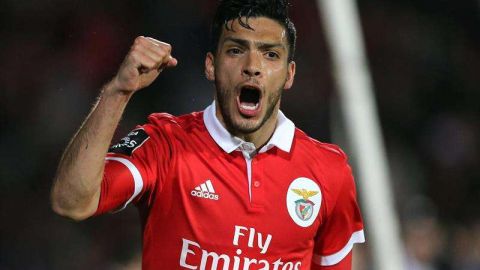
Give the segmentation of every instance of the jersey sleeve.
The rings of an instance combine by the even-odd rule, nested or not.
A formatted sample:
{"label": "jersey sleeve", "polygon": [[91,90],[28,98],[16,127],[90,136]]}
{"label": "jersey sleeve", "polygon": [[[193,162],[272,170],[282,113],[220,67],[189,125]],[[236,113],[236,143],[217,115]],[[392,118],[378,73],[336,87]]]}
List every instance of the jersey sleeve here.
{"label": "jersey sleeve", "polygon": [[140,202],[144,203],[148,206],[150,202],[157,185],[161,184],[161,179],[167,173],[171,146],[166,135],[162,131],[150,124],[138,126],[116,144],[111,146],[106,156],[104,174],[101,186],[101,191],[99,203],[95,216],[108,212],[123,210],[130,203],[138,204]]}
{"label": "jersey sleeve", "polygon": [[351,259],[351,252],[354,244],[365,242],[362,217],[357,203],[355,185],[350,166],[345,162],[340,174],[338,183],[341,185],[338,190],[338,195],[330,203],[326,218],[319,229],[316,239],[313,258],[312,269],[333,269],[337,270],[350,269]]}

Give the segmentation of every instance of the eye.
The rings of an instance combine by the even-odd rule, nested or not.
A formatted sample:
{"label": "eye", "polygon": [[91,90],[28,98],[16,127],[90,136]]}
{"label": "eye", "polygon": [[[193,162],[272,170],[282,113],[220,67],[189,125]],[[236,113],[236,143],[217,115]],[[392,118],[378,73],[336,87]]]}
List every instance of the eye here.
{"label": "eye", "polygon": [[280,58],[279,57],[279,54],[273,51],[270,51],[266,53],[267,58],[276,59]]}
{"label": "eye", "polygon": [[242,51],[238,48],[231,48],[227,50],[227,53],[231,55],[237,55],[242,53]]}

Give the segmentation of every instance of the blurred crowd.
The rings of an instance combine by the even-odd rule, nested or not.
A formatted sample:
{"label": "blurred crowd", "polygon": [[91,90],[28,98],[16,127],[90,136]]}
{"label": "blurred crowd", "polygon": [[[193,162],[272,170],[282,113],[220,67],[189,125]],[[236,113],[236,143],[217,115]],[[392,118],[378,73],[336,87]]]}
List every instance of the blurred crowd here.
{"label": "blurred crowd", "polygon": [[[0,198],[0,269],[139,269],[141,232],[137,214],[133,207],[114,215],[108,215],[77,223],[55,216],[49,206],[49,190],[55,170],[63,149],[88,112],[102,86],[113,76],[135,37],[139,35],[151,36],[173,45],[173,55],[180,61],[177,68],[165,71],[151,87],[136,94],[129,105],[115,137],[120,138],[137,124],[143,123],[150,112],[161,111],[177,114],[203,110],[212,100],[214,88],[203,76],[203,60],[208,47],[208,32],[216,0],[188,1],[59,1],[26,1],[4,0],[0,4]],[[358,5],[392,177],[392,182],[404,240],[406,270],[480,270],[480,62],[480,3],[476,0],[359,0]],[[297,75],[293,89],[284,94],[282,109],[297,125],[313,137],[326,142],[333,141],[331,129],[336,98],[329,55],[320,18],[314,0],[292,0],[291,16],[297,27]],[[355,269],[372,269],[369,242],[356,248]]]}

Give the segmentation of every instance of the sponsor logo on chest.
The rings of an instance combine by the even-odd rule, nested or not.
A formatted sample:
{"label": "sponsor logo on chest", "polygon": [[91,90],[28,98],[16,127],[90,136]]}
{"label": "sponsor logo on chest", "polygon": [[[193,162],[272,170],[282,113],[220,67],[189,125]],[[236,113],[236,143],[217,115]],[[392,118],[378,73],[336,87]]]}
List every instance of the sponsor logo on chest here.
{"label": "sponsor logo on chest", "polygon": [[[180,254],[179,262],[182,269],[213,270],[242,270],[258,269],[289,270],[299,270],[302,265],[302,261],[286,261],[280,257],[269,258],[268,252],[273,236],[270,234],[261,233],[252,227],[240,226],[236,225],[234,228],[232,246],[235,250],[234,254],[219,250],[215,251],[203,249],[201,244],[197,242],[188,239],[182,238],[182,248]],[[244,255],[244,249],[248,249],[253,250],[253,253],[257,253],[255,258],[248,257]]]}

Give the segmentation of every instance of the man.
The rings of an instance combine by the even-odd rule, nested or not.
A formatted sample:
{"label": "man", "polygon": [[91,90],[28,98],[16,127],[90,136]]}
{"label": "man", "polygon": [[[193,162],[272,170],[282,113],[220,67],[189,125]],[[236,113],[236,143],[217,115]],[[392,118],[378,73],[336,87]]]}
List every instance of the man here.
{"label": "man", "polygon": [[353,244],[364,241],[363,226],[356,200],[354,182],[344,153],[335,146],[318,142],[308,137],[280,112],[281,93],[292,86],[295,73],[294,53],[296,33],[287,15],[287,3],[283,1],[256,1],[224,0],[219,4],[212,30],[212,48],[205,58],[205,75],[216,87],[215,101],[204,111],[176,117],[166,114],[151,114],[148,123],[137,128],[108,150],[112,137],[127,103],[135,92],[151,84],[163,69],[176,66],[177,61],[171,54],[172,48],[169,44],[145,37],[137,38],[115,77],[104,88],[97,103],[66,150],[60,164],[52,191],[53,209],[59,214],[78,220],[121,209],[133,202],[141,213],[143,233],[143,269],[351,269],[351,251]]}

